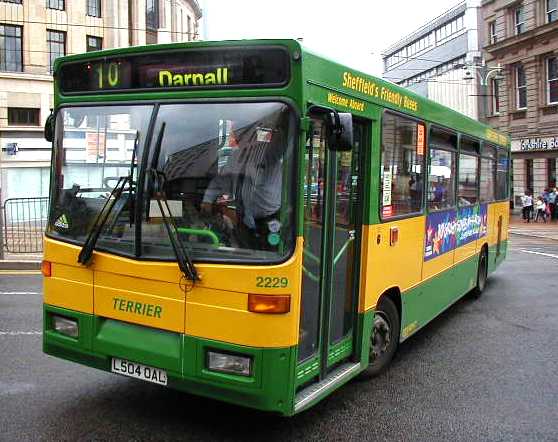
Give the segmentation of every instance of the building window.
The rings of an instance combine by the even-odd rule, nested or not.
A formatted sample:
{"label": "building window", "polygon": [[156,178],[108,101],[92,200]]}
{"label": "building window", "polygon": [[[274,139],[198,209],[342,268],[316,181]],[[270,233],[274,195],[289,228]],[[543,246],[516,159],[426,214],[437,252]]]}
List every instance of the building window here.
{"label": "building window", "polygon": [[87,0],[87,14],[88,16],[97,17],[101,17],[101,0]]}
{"label": "building window", "polygon": [[63,10],[65,9],[64,0],[47,0],[46,5],[47,9]]}
{"label": "building window", "polygon": [[558,57],[552,57],[547,59],[547,104],[558,104]]}
{"label": "building window", "polygon": [[546,0],[546,18],[548,23],[556,21],[558,18],[558,0]]}
{"label": "building window", "polygon": [[527,108],[527,87],[525,71],[523,65],[518,65],[515,70],[516,90],[516,107],[519,111]]}
{"label": "building window", "polygon": [[492,111],[493,115],[499,115],[500,113],[500,96],[499,81],[495,79],[491,79],[492,91]]}
{"label": "building window", "polygon": [[8,108],[8,125],[38,126],[40,125],[40,109],[30,108]]}
{"label": "building window", "polygon": [[187,19],[187,27],[188,37],[188,41],[194,40],[194,37],[192,31],[192,21],[190,16],[188,14]]}
{"label": "building window", "polygon": [[523,33],[525,30],[526,25],[525,24],[525,11],[523,6],[518,6],[514,11],[514,26],[516,35]]}
{"label": "building window", "polygon": [[0,25],[0,71],[23,72],[22,31],[22,27],[9,25]]}
{"label": "building window", "polygon": [[439,28],[435,30],[435,37],[437,43],[448,38],[461,31],[464,27],[464,16],[462,15],[445,24]]}
{"label": "building window", "polygon": [[87,52],[97,51],[102,49],[102,39],[101,37],[91,36],[87,36]]}
{"label": "building window", "polygon": [[47,41],[49,56],[49,72],[52,73],[55,59],[66,54],[66,33],[62,31],[47,30]]}
{"label": "building window", "polygon": [[491,21],[488,26],[489,28],[489,33],[488,31],[489,37],[489,44],[495,44],[497,41],[496,25],[496,21]]}
{"label": "building window", "polygon": [[159,26],[159,15],[158,0],[146,0],[146,28],[149,30],[157,30]]}

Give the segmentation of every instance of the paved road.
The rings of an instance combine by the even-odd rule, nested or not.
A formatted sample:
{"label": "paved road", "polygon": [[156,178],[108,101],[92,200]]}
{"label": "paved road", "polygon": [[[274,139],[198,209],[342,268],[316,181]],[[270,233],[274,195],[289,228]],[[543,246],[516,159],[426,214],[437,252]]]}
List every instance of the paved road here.
{"label": "paved road", "polygon": [[558,435],[558,242],[516,236],[508,260],[491,279],[484,295],[479,301],[462,300],[402,346],[390,370],[376,380],[352,382],[309,411],[288,420],[164,389],[139,381],[119,377],[45,356],[41,352],[41,311],[40,276],[0,276],[0,433],[0,440],[74,440],[78,439],[125,440],[213,440],[217,439],[292,440],[381,440],[556,441]]}

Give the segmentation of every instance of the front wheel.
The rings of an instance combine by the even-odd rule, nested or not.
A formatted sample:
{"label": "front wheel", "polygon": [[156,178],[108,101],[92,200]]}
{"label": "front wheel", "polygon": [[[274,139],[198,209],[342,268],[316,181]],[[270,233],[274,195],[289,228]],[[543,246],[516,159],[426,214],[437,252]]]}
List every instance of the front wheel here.
{"label": "front wheel", "polygon": [[366,377],[372,377],[376,376],[385,370],[391,361],[398,347],[400,332],[400,319],[397,307],[389,297],[383,297],[380,301],[376,310],[373,328],[370,343],[370,363],[365,372]]}
{"label": "front wheel", "polygon": [[486,284],[488,273],[488,258],[486,248],[483,248],[479,257],[476,285],[471,292],[471,296],[474,298],[479,298],[484,290]]}

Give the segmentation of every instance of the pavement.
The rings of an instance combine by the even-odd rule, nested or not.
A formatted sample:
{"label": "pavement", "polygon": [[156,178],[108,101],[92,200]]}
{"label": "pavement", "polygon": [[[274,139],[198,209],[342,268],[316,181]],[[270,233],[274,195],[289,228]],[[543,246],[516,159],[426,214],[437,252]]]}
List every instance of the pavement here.
{"label": "pavement", "polygon": [[520,214],[512,212],[510,216],[509,232],[514,235],[526,236],[527,237],[548,239],[558,241],[558,220],[548,220],[545,224],[541,219],[536,224],[534,221],[526,222],[522,219]]}

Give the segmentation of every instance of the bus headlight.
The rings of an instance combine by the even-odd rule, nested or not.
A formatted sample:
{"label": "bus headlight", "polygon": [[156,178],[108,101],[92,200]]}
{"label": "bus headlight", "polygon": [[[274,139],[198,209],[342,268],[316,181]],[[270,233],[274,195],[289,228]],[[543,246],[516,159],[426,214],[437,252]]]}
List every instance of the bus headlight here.
{"label": "bus headlight", "polygon": [[56,315],[52,315],[52,321],[53,327],[57,332],[70,337],[78,338],[79,332],[78,322],[75,320],[60,316]]}
{"label": "bus headlight", "polygon": [[221,372],[244,376],[251,376],[251,358],[243,356],[220,353],[213,351],[207,351],[207,368],[212,371]]}

